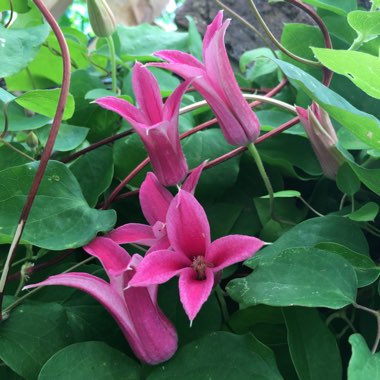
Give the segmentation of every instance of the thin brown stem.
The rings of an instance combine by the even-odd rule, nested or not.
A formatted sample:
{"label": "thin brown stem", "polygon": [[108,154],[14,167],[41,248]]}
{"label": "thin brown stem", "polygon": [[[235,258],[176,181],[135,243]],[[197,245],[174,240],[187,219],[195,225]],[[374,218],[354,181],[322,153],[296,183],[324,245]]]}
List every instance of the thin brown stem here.
{"label": "thin brown stem", "polygon": [[19,243],[37,193],[46,169],[49,159],[51,155],[61,122],[68,95],[70,83],[70,54],[63,34],[56,21],[42,0],[34,0],[35,4],[39,9],[52,29],[58,41],[62,53],[63,65],[63,74],[62,85],[59,99],[51,130],[34,179],[30,190],[22,210],[14,236],[9,250],[0,281],[0,317],[4,290],[7,279],[15,253]]}
{"label": "thin brown stem", "polygon": [[[311,17],[315,22],[321,31],[323,36],[325,47],[329,49],[333,49],[331,38],[328,30],[325,24],[321,18],[317,13],[312,7],[297,0],[284,0],[301,9]],[[329,87],[332,79],[333,73],[332,71],[325,67],[323,69],[323,79],[322,81],[325,86]]]}
{"label": "thin brown stem", "polygon": [[35,161],[36,160],[32,157],[23,152],[8,142],[0,138],[0,143],[2,143],[20,155],[27,159],[31,161]]}

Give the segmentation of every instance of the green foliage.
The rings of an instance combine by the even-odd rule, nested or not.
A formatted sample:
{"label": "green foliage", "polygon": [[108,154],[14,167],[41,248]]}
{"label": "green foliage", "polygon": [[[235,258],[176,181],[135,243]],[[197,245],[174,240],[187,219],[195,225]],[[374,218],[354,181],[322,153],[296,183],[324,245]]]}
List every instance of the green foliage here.
{"label": "green foliage", "polygon": [[[379,79],[380,1],[373,0],[371,11],[359,10],[356,0],[303,0],[316,9],[330,33],[334,49],[327,49],[319,26],[285,23],[280,40],[284,47],[296,55],[322,64],[334,72],[330,89],[320,83],[326,70],[299,62],[283,53],[264,46],[243,52],[233,69],[244,92],[264,94],[286,77],[289,81],[275,99],[306,108],[314,101],[329,114],[337,134],[341,165],[334,179],[324,179],[321,166],[303,126],[299,123],[270,138],[263,136],[293,119],[293,113],[265,103],[255,108],[261,127],[261,136],[257,147],[273,188],[274,212],[270,211],[270,197],[255,162],[246,151],[203,171],[194,195],[205,209],[210,224],[212,240],[231,234],[256,236],[268,243],[261,250],[243,263],[230,266],[217,276],[217,284],[191,326],[182,306],[176,277],[158,288],[158,304],[178,332],[178,352],[167,362],[151,366],[138,362],[116,322],[104,307],[82,291],[64,287],[45,287],[30,294],[21,288],[62,272],[74,270],[108,280],[98,260],[79,265],[89,257],[80,249],[98,235],[103,236],[114,227],[130,223],[146,223],[137,192],[151,167],[150,163],[127,183],[107,211],[102,209],[110,194],[148,155],[136,132],[120,139],[116,134],[130,131],[131,125],[116,114],[92,102],[104,96],[115,96],[137,105],[131,78],[135,61],[146,63],[158,61],[153,53],[164,49],[184,51],[202,60],[202,39],[195,21],[190,18],[188,31],[167,32],[154,25],[120,26],[112,36],[116,48],[117,86],[112,91],[111,54],[104,38],[94,41],[84,32],[88,15],[75,16],[72,9],[59,21],[71,54],[71,77],[70,92],[54,147],[13,261],[4,294],[3,319],[0,324],[0,379],[13,380],[88,379],[144,380],[171,379],[265,379],[336,380],[347,376],[348,380],[377,379],[380,375],[379,353],[370,353],[377,335],[375,315],[379,307],[380,167],[380,84]],[[7,255],[17,224],[50,134],[62,83],[62,59],[59,44],[32,0],[12,0],[14,18],[9,27],[4,27],[11,14],[9,1],[0,1],[0,12],[5,12],[0,29],[0,114],[0,270],[4,269]],[[218,125],[214,124],[182,139],[181,143],[190,169],[228,154],[236,148],[226,143]],[[180,115],[179,132],[186,133],[214,117],[208,105]],[[162,98],[166,99],[183,80],[165,69],[148,67],[159,83]],[[191,88],[183,97],[181,107],[190,106],[204,98]],[[145,252],[146,246],[131,244],[124,246],[131,255]],[[32,132],[38,142],[31,144],[28,138]],[[74,27],[74,18],[83,24]],[[168,191],[177,194],[174,185]]]}

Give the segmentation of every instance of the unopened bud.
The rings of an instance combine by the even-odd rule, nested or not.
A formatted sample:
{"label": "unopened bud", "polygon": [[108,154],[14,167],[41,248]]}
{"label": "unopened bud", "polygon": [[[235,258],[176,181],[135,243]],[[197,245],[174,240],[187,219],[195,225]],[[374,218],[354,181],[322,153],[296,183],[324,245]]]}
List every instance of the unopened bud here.
{"label": "unopened bud", "polygon": [[87,4],[89,17],[91,26],[94,32],[97,37],[109,37],[115,32],[116,28],[116,23],[115,18],[111,10],[105,0],[87,0]]}
{"label": "unopened bud", "polygon": [[30,148],[34,149],[38,146],[39,142],[38,138],[34,132],[29,132],[26,139],[26,143]]}

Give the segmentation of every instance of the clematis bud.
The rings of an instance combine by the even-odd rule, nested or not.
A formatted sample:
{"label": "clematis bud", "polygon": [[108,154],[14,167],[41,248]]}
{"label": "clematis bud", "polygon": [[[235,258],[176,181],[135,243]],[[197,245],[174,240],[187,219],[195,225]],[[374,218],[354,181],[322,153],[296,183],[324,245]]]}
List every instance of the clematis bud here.
{"label": "clematis bud", "polygon": [[105,0],[87,0],[87,5],[90,22],[92,28],[94,32],[97,37],[109,37],[115,32],[116,28],[116,21],[112,11]]}
{"label": "clematis bud", "polygon": [[38,138],[35,133],[31,132],[27,135],[26,142],[26,144],[31,148],[33,149],[37,147],[39,143]]}
{"label": "clematis bud", "polygon": [[328,113],[321,108],[317,103],[313,102],[311,106],[307,110],[300,107],[296,107],[297,112],[301,122],[310,140],[313,149],[319,161],[325,176],[331,179],[335,179],[339,168],[343,162],[341,154],[336,147],[338,140],[335,130],[332,124]]}

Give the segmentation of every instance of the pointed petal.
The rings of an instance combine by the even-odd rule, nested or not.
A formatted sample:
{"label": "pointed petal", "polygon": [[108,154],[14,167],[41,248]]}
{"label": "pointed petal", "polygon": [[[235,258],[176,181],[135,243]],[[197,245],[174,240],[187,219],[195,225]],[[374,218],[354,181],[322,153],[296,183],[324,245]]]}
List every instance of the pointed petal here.
{"label": "pointed petal", "polygon": [[134,125],[134,128],[142,140],[150,158],[153,169],[160,183],[165,186],[175,185],[182,181],[187,174],[188,168],[187,164],[180,142],[178,130],[178,119],[172,119],[170,122],[165,120],[147,129],[137,124]]}
{"label": "pointed petal", "polygon": [[301,107],[297,106],[295,106],[296,111],[300,120],[303,123],[301,124],[306,124],[306,123],[310,124],[309,120],[308,119],[308,111],[305,109]]}
{"label": "pointed petal", "polygon": [[[253,112],[247,102],[242,95],[241,91],[235,77],[229,61],[224,42],[224,36],[230,20],[226,20],[210,41],[208,46],[204,51],[204,58],[207,73],[210,77],[214,86],[219,86],[224,95],[226,105],[231,111],[239,122],[240,128],[246,136],[244,144],[255,141],[259,134],[260,130],[260,125],[257,116]],[[233,145],[237,145],[235,142]]]}
{"label": "pointed petal", "polygon": [[108,283],[94,276],[84,273],[68,273],[50,277],[46,280],[40,283],[27,286],[25,289],[48,285],[61,285],[75,288],[84,291],[89,294],[102,304],[113,317],[120,327],[136,356],[145,362],[151,364],[156,364],[167,360],[175,353],[177,346],[177,338],[175,329],[152,300],[148,290],[146,288],[130,289],[120,294]]}
{"label": "pointed petal", "polygon": [[42,286],[57,285],[66,286],[81,290],[89,294],[98,301],[110,312],[124,332],[133,329],[131,322],[128,318],[128,314],[124,302],[123,295],[117,292],[105,281],[92,275],[85,273],[66,273],[52,276],[42,282],[30,285],[24,287],[24,289],[29,289]]}
{"label": "pointed petal", "polygon": [[230,265],[246,260],[255,254],[264,244],[264,242],[254,237],[239,235],[228,235],[230,236],[223,237],[212,242],[206,255],[206,262],[215,265],[211,268],[213,272],[217,272]]}
{"label": "pointed petal", "polygon": [[87,253],[99,259],[110,278],[111,277],[117,275],[125,271],[128,266],[130,261],[130,257],[127,251],[126,251],[111,239],[104,237],[96,237],[92,242],[82,248],[87,252]]}
{"label": "pointed petal", "polygon": [[169,240],[173,249],[176,251],[182,252],[192,260],[194,256],[204,255],[210,243],[210,228],[205,211],[193,195],[185,191],[180,191],[170,204],[167,216],[167,229]]}
{"label": "pointed petal", "polygon": [[151,172],[148,172],[146,177],[140,188],[139,197],[142,210],[146,220],[153,226],[158,220],[165,223],[166,219],[166,215],[171,201],[173,199],[173,195],[164,187],[160,184],[155,174]]}
{"label": "pointed petal", "polygon": [[180,299],[186,313],[190,320],[193,321],[199,311],[210,295],[214,284],[214,276],[212,271],[208,267],[206,270],[206,279],[201,281],[196,279],[196,272],[191,268],[186,268],[181,272],[179,280],[179,285]]}
{"label": "pointed petal", "polygon": [[147,124],[148,122],[146,118],[142,115],[141,111],[126,100],[110,96],[96,99],[95,103],[106,109],[113,111],[117,113],[133,125],[135,123]]}
{"label": "pointed petal", "polygon": [[162,113],[163,105],[159,87],[156,79],[150,71],[140,63],[136,62],[133,69],[132,82],[135,96],[138,104],[150,122],[149,124],[156,124],[162,120]]}
{"label": "pointed petal", "polygon": [[155,52],[154,55],[168,62],[169,63],[175,63],[187,65],[192,66],[199,69],[204,70],[204,67],[203,63],[190,54],[182,52],[183,51],[173,50],[160,50],[162,51]]}
{"label": "pointed petal", "polygon": [[[222,25],[223,19],[223,10],[220,10],[215,17],[211,24],[208,25],[203,40],[203,53],[208,46],[210,42],[214,37],[215,33],[219,30]],[[205,60],[205,58],[203,55],[203,59]]]}
{"label": "pointed petal", "polygon": [[157,284],[161,284],[168,281],[168,280],[177,275],[186,267],[191,266],[191,261],[185,256],[180,253],[167,250],[161,250],[159,251],[152,252],[145,256],[142,261],[136,269],[136,273],[129,282],[129,286],[135,287],[147,286]]}
{"label": "pointed petal", "polygon": [[120,244],[135,243],[145,245],[150,247],[155,243],[156,239],[153,232],[152,227],[147,225],[135,223],[130,223],[121,226],[111,231],[107,235],[107,237],[115,242],[115,243]]}
{"label": "pointed petal", "polygon": [[186,179],[183,184],[181,189],[188,192],[192,194],[194,194],[197,185],[201,174],[204,168],[208,161],[206,160],[197,167],[194,169],[192,171]]}
{"label": "pointed petal", "polygon": [[192,80],[188,79],[181,83],[168,98],[165,103],[163,113],[163,118],[166,120],[170,120],[173,118],[177,118],[178,120],[179,114],[179,109],[181,104],[181,100],[184,93],[185,93],[189,86]]}

